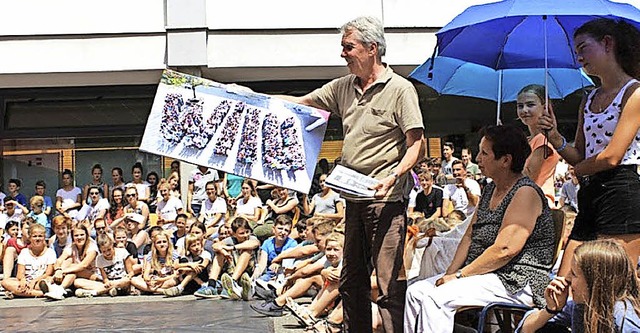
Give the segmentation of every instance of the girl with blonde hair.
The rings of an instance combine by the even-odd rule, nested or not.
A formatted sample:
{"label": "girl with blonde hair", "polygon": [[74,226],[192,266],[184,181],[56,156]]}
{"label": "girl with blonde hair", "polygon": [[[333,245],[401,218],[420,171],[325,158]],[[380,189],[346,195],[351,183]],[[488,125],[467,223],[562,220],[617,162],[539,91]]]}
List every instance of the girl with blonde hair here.
{"label": "girl with blonde hair", "polygon": [[[545,308],[528,313],[523,320],[517,332],[535,332],[548,323],[571,328],[573,332],[598,333],[610,332],[625,333],[640,332],[640,294],[635,265],[628,257],[624,249],[617,241],[609,239],[586,242],[576,248],[570,272],[567,277],[556,277],[547,287],[544,294],[546,301]],[[572,291],[573,299],[567,302],[570,287]]]}
{"label": "girl with blonde hair", "polygon": [[131,284],[138,289],[145,292],[156,294],[163,294],[165,289],[177,286],[179,275],[178,270],[174,270],[174,263],[178,262],[179,257],[177,253],[174,249],[171,240],[171,236],[166,232],[160,232],[153,237],[152,244],[151,253],[145,257],[144,270],[142,276],[136,276],[131,280]]}

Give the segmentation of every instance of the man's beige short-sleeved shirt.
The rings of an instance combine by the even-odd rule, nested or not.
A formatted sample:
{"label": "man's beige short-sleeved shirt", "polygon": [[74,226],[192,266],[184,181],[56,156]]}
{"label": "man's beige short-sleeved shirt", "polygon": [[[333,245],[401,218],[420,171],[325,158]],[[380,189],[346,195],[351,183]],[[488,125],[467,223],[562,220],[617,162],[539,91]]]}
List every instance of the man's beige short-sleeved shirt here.
{"label": "man's beige short-sleeved shirt", "polygon": [[[386,65],[386,69],[379,79],[363,93],[357,83],[356,75],[349,75],[333,80],[310,94],[311,99],[322,108],[335,113],[342,118],[344,139],[342,153],[342,165],[377,179],[381,179],[388,176],[400,162],[407,150],[405,133],[412,128],[424,128],[415,88],[409,81],[394,73],[390,67]],[[405,173],[382,201],[399,201],[407,197],[414,182],[409,173]],[[357,197],[344,195],[348,200],[357,201]]]}

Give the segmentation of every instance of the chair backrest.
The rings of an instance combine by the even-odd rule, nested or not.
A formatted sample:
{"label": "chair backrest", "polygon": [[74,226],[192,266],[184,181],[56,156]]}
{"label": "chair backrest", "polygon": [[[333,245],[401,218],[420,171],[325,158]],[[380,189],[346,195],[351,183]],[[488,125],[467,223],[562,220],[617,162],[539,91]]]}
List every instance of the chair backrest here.
{"label": "chair backrest", "polygon": [[558,257],[562,250],[562,238],[564,230],[565,218],[565,212],[559,209],[552,209],[551,211],[552,215],[552,219],[554,223],[554,228],[555,236],[554,240],[555,250],[553,261],[554,264],[557,261]]}
{"label": "chair backrest", "polygon": [[294,207],[294,216],[292,220],[292,228],[295,227],[300,217],[301,211],[301,210],[298,206]]}
{"label": "chair backrest", "polygon": [[150,213],[148,218],[149,226],[155,226],[157,225],[158,217],[157,213]]}

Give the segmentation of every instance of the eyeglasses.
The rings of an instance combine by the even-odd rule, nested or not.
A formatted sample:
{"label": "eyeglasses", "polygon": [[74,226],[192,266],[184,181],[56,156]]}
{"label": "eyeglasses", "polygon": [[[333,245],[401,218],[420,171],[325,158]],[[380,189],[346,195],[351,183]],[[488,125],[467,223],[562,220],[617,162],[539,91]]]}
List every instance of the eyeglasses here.
{"label": "eyeglasses", "polygon": [[127,194],[125,195],[128,199],[130,197],[134,197],[138,194]]}
{"label": "eyeglasses", "polygon": [[90,195],[99,195],[99,192],[91,192]]}
{"label": "eyeglasses", "polygon": [[95,227],[96,230],[103,230],[107,227]]}

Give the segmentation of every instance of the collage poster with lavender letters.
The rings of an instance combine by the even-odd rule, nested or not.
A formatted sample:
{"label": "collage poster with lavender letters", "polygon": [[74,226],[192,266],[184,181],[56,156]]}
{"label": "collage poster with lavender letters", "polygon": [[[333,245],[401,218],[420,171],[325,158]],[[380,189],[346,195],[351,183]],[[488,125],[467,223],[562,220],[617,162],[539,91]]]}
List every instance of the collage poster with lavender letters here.
{"label": "collage poster with lavender letters", "polygon": [[225,85],[206,79],[169,70],[164,70],[145,129],[140,150],[172,158],[273,184],[304,193],[309,192],[318,156],[327,126],[329,112],[289,102],[266,95],[253,92],[234,85]]}

